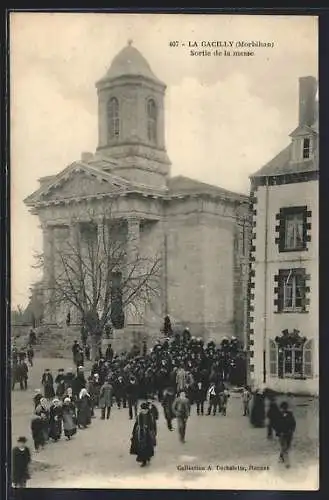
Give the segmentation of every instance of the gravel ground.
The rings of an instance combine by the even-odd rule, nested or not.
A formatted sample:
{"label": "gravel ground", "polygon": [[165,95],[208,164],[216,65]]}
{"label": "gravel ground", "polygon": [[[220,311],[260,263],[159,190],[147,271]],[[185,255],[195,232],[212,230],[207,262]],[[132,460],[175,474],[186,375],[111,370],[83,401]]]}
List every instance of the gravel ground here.
{"label": "gravel ground", "polygon": [[[128,417],[128,410],[113,408],[110,420],[100,421],[100,410],[96,410],[96,417],[88,429],[79,431],[70,442],[63,439],[56,443],[49,443],[39,454],[33,451],[30,429],[30,420],[33,408],[32,399],[35,388],[39,388],[42,372],[47,366],[55,374],[60,367],[66,369],[72,365],[71,360],[39,358],[35,360],[35,365],[30,371],[29,389],[23,392],[17,387],[12,393],[12,430],[13,442],[18,435],[27,435],[32,453],[31,479],[27,487],[84,488],[120,488],[249,489],[270,489],[301,490],[318,488],[318,401],[308,398],[288,398],[295,414],[297,425],[291,457],[292,469],[285,469],[278,462],[278,440],[267,441],[265,429],[255,429],[251,427],[248,418],[242,416],[241,400],[238,394],[231,395],[226,416],[197,416],[194,406],[188,423],[186,444],[181,444],[178,440],[177,431],[169,432],[166,427],[160,406],[156,454],[149,467],[141,469],[129,452],[130,440],[133,423]],[[186,466],[197,466],[206,470],[187,470]],[[235,470],[223,471],[222,466],[234,466]],[[268,470],[256,470],[257,466]]]}

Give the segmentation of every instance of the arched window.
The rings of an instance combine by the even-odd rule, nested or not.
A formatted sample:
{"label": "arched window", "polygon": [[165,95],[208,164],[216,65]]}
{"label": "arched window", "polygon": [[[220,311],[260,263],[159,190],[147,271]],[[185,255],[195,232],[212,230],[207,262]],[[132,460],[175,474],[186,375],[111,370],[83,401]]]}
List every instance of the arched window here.
{"label": "arched window", "polygon": [[288,331],[284,331],[282,336],[276,337],[275,341],[271,340],[269,342],[269,351],[270,373],[271,376],[277,376],[280,378],[297,378],[301,379],[313,377],[313,364],[312,360],[313,354],[313,341],[299,336],[298,333],[289,333]]}
{"label": "arched window", "polygon": [[148,140],[151,142],[156,143],[157,141],[157,107],[155,102],[152,98],[147,101],[147,128]]}
{"label": "arched window", "polygon": [[118,138],[120,134],[120,125],[119,108],[119,104],[118,100],[114,97],[113,97],[108,101],[107,108],[108,131],[108,136],[110,141],[111,140]]}

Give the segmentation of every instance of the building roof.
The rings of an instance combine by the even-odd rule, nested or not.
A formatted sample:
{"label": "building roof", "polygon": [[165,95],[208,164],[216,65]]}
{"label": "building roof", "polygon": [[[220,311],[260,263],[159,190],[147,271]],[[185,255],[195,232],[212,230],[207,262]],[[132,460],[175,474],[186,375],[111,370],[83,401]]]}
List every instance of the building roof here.
{"label": "building roof", "polygon": [[24,201],[27,206],[34,207],[51,202],[60,202],[64,199],[74,201],[86,196],[83,192],[75,192],[69,193],[57,200],[56,194],[51,201],[51,198],[53,192],[75,176],[80,173],[87,175],[94,184],[93,188],[90,193],[90,197],[102,197],[108,195],[118,194],[139,193],[148,196],[163,196],[167,190],[155,189],[135,182],[131,182],[126,179],[100,169],[82,161],[76,161],[67,167],[62,171],[53,177],[49,182],[43,183],[37,190],[27,197]]}
{"label": "building roof", "polygon": [[316,154],[314,159],[313,157],[307,161],[305,160],[298,162],[291,162],[292,150],[292,144],[290,144],[280,152],[271,160],[260,169],[250,176],[250,178],[261,177],[275,176],[305,172],[316,171],[319,169],[318,161],[318,157]]}
{"label": "building roof", "polygon": [[215,185],[208,184],[200,181],[183,176],[176,176],[169,179],[168,182],[169,196],[185,195],[189,194],[193,194],[197,195],[206,194],[213,196],[218,196],[222,197],[229,198],[240,201],[246,201],[248,197],[245,195],[224,189]]}
{"label": "building roof", "polygon": [[153,72],[148,62],[145,58],[136,48],[132,46],[132,41],[128,41],[128,45],[123,48],[114,58],[110,67],[106,74],[99,82],[118,78],[124,76],[141,76],[163,84],[156,76]]}

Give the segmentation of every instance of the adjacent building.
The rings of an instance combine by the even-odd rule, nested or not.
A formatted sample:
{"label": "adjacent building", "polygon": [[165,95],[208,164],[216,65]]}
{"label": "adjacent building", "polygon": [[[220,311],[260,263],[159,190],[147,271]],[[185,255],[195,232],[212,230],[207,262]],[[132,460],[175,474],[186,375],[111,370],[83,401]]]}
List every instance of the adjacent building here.
{"label": "adjacent building", "polygon": [[308,76],[299,79],[299,122],[297,127],[290,135],[290,144],[266,165],[251,176],[251,205],[253,221],[249,290],[249,335],[251,379],[256,386],[264,386],[283,392],[318,394],[319,368],[318,352],[319,346],[318,292],[319,262],[318,235],[319,179],[317,82],[315,78]]}
{"label": "adjacent building", "polygon": [[[95,153],[83,153],[81,157],[56,175],[41,178],[39,189],[24,201],[31,212],[39,217],[44,237],[44,289],[56,271],[55,247],[73,239],[87,230],[90,223],[97,226],[95,237],[102,232],[104,208],[116,199],[115,218],[125,225],[125,234],[133,236],[142,252],[158,253],[162,260],[161,292],[138,317],[128,311],[122,311],[123,323],[120,327],[120,337],[135,341],[143,335],[158,335],[165,315],[169,314],[175,326],[189,326],[192,334],[220,341],[221,337],[235,335],[244,341],[246,336],[249,245],[251,226],[249,215],[249,197],[182,176],[171,177],[171,163],[167,154],[165,142],[165,96],[166,86],[153,72],[143,55],[129,42],[113,60],[108,72],[96,85],[98,97],[98,145]],[[45,321],[52,324],[62,321],[70,309],[71,321],[80,321],[70,304],[50,304],[45,313]],[[91,207],[96,220],[90,221],[89,215]],[[120,288],[120,275],[114,285]],[[200,165],[200,170],[207,165]]]}

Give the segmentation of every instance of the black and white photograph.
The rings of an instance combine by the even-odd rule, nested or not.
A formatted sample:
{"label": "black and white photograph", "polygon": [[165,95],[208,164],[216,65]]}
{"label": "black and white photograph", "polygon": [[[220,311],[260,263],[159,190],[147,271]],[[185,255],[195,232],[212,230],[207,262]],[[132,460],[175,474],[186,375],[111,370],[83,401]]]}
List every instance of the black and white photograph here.
{"label": "black and white photograph", "polygon": [[10,12],[9,35],[10,92],[11,290],[10,332],[11,412],[11,488],[274,490],[317,490],[319,486],[319,194],[318,17],[307,15],[283,15],[38,12]]}

